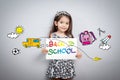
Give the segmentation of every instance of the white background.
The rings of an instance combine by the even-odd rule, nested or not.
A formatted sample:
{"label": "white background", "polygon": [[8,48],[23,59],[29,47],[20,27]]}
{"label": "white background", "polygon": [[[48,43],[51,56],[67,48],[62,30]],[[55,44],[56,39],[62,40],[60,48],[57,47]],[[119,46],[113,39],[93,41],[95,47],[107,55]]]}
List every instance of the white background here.
{"label": "white background", "polygon": [[[93,61],[89,58],[83,53],[82,59],[78,60],[78,59],[74,62],[75,64],[76,76],[73,80],[120,80],[120,61],[119,60],[120,56],[119,43],[120,17],[120,1],[118,0],[0,0],[0,80],[46,80],[45,74],[48,67],[48,62],[50,62],[45,59],[45,55],[41,54],[41,49],[35,48],[25,48],[22,46],[22,42],[26,40],[26,38],[32,37],[35,38],[48,37],[48,34],[53,21],[53,19],[57,11],[66,11],[70,13],[72,17],[73,21],[73,33],[74,37],[76,37],[78,41],[78,47],[79,47],[83,50],[91,57],[95,57],[97,56],[102,58],[102,60],[97,62]],[[92,45],[86,46],[82,46],[80,42],[79,41],[79,36],[77,35],[86,30],[93,31],[97,39]],[[101,39],[107,35],[109,34],[113,35],[112,36],[111,40],[107,43],[111,45],[111,49],[107,51],[102,50],[98,48]],[[11,39],[7,37],[7,34],[11,32],[15,32],[15,29],[17,25],[22,25],[24,28],[24,33],[20,35],[17,39]],[[12,55],[11,51],[12,51],[13,48],[17,48],[21,50],[21,54],[17,55]],[[100,28],[106,31],[106,33],[99,36],[97,29]],[[41,40],[44,42],[44,39]]]}

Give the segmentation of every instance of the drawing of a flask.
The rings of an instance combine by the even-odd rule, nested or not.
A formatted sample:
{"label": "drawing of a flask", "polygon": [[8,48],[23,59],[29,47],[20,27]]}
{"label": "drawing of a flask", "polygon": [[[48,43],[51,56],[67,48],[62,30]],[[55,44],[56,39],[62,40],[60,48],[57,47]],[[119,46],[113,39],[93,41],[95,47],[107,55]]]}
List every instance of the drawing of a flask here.
{"label": "drawing of a flask", "polygon": [[101,42],[104,44],[108,44],[106,43],[111,39],[111,35],[106,36],[103,40],[102,38]]}

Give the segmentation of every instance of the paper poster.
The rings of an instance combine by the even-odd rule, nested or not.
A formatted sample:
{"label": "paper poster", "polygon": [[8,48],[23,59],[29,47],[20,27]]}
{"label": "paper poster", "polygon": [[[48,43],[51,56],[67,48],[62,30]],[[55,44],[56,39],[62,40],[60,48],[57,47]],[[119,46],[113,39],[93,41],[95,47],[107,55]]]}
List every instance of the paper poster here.
{"label": "paper poster", "polygon": [[76,45],[77,47],[77,39],[75,38],[50,38],[46,39],[46,44],[49,46],[45,48],[48,50],[48,54],[46,55],[46,59],[76,59],[76,54],[77,50]]}

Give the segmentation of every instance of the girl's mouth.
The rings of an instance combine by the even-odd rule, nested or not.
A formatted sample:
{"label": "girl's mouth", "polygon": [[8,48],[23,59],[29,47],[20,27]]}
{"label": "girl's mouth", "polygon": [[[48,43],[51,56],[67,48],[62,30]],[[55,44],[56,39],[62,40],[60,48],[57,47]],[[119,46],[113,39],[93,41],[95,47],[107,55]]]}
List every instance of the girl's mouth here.
{"label": "girl's mouth", "polygon": [[62,28],[60,29],[66,30],[66,28]]}

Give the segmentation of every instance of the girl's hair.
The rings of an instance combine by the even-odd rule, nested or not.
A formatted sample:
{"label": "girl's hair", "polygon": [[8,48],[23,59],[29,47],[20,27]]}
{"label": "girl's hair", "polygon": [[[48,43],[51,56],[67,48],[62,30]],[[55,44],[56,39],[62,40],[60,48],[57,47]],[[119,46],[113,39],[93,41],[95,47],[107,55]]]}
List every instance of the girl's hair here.
{"label": "girl's hair", "polygon": [[52,28],[49,33],[49,39],[51,34],[52,33],[57,31],[57,25],[56,27],[54,22],[56,21],[57,22],[64,16],[66,16],[69,20],[69,27],[67,31],[66,30],[65,35],[67,35],[69,37],[73,38],[72,31],[72,18],[70,14],[68,12],[64,11],[60,11],[59,13],[58,11],[56,15],[55,15],[53,23]]}

